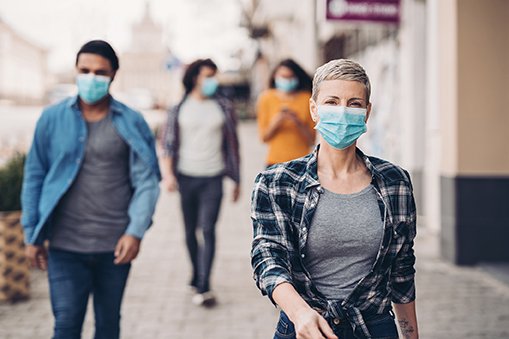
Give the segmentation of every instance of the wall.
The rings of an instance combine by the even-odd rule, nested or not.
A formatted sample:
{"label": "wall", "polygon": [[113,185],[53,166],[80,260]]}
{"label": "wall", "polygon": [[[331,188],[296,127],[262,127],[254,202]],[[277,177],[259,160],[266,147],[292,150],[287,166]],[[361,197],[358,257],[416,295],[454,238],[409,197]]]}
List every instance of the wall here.
{"label": "wall", "polygon": [[458,118],[458,174],[465,175],[509,175],[509,152],[507,148],[509,141],[508,133],[509,129],[509,106],[506,102],[509,95],[509,1],[501,0],[478,1],[474,0],[463,0],[458,3],[458,78],[457,82],[458,86]]}
{"label": "wall", "polygon": [[441,245],[443,257],[457,264],[468,265],[486,261],[498,261],[509,262],[509,253],[506,242],[509,237],[509,219],[507,215],[509,184],[509,154],[507,150],[509,122],[509,108],[504,101],[508,94],[509,68],[509,27],[509,2],[502,0],[479,1],[474,0],[439,1],[439,28],[442,33],[439,37],[440,55],[438,84],[441,88],[439,101],[441,110],[442,157],[441,176],[442,219]]}

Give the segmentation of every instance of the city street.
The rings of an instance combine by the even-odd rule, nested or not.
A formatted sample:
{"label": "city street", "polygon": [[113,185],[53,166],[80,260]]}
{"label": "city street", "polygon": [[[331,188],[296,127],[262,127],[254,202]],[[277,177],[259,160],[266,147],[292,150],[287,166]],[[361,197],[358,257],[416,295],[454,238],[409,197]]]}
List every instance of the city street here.
{"label": "city street", "polygon": [[[250,194],[253,180],[257,172],[263,168],[265,149],[259,142],[255,122],[243,122],[239,127],[242,157],[242,197],[236,205],[231,202],[232,183],[225,181],[225,197],[217,232],[217,254],[213,274],[212,286],[218,297],[218,306],[209,310],[192,305],[187,285],[190,273],[177,194],[162,192],[153,225],[143,242],[140,256],[134,262],[123,305],[122,338],[137,339],[191,338],[224,339],[242,338],[251,339],[271,339],[276,324],[278,312],[266,298],[261,296],[253,281],[250,263],[250,246],[252,232],[249,215]],[[419,229],[416,242],[417,264],[417,301],[421,338],[428,339],[483,338],[490,339],[509,338],[509,286],[501,283],[477,268],[455,267],[438,259],[438,240],[436,235],[424,229]],[[53,322],[48,295],[48,288],[45,273],[34,271],[32,277],[32,296],[30,300],[14,304],[0,304],[0,339],[51,338]],[[93,312],[90,303],[84,330],[84,338],[91,338],[93,334]],[[10,130],[11,122],[0,117],[1,135]]]}

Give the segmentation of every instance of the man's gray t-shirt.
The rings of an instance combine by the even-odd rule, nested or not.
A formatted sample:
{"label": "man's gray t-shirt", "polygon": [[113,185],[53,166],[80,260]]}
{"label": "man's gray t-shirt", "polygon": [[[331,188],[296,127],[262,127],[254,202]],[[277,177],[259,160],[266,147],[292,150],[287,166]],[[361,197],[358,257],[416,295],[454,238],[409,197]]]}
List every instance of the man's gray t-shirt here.
{"label": "man's gray t-shirt", "polygon": [[103,119],[96,122],[87,122],[88,134],[84,159],[77,177],[68,191],[59,202],[52,218],[50,237],[50,246],[54,248],[84,253],[113,252],[118,239],[124,234],[129,222],[128,207],[133,193],[130,182],[129,161],[129,147],[116,131],[110,113]]}
{"label": "man's gray t-shirt", "polygon": [[338,194],[325,190],[321,195],[312,221],[310,225],[307,242],[305,250],[304,265],[310,274],[313,282],[319,291],[330,300],[344,300],[353,290],[359,281],[369,273],[376,259],[381,244],[383,233],[383,224],[374,187],[371,185],[356,194]]}

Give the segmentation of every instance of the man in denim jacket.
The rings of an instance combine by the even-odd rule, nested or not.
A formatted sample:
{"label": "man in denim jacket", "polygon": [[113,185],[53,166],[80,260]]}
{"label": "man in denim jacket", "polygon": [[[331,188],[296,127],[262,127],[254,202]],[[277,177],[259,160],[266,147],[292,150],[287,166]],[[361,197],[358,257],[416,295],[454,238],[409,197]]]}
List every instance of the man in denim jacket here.
{"label": "man in denim jacket", "polygon": [[144,233],[150,227],[158,196],[160,176],[152,133],[141,115],[113,98],[108,92],[119,66],[118,58],[112,48],[106,41],[94,40],[83,45],[76,57],[78,96],[67,99],[44,110],[37,124],[32,146],[27,158],[22,194],[23,220],[27,255],[32,265],[48,272],[52,308],[55,317],[54,338],[80,338],[89,295],[93,293],[96,330],[95,338],[118,338],[121,302],[131,262],[137,256]]}

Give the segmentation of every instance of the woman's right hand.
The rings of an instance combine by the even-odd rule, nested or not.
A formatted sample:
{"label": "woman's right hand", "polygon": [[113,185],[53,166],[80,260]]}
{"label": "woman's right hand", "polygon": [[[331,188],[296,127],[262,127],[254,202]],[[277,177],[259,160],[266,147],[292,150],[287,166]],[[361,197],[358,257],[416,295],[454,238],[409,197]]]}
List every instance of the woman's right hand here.
{"label": "woman's right hand", "polygon": [[275,115],[271,122],[271,127],[275,129],[279,127],[284,121],[288,119],[288,115],[287,111],[283,110],[281,111]]}
{"label": "woman's right hand", "polygon": [[296,337],[299,339],[338,339],[325,319],[317,312],[308,305],[295,289],[293,285],[288,282],[284,282],[275,287],[272,295],[274,300],[288,316],[294,325],[296,333]]}
{"label": "woman's right hand", "polygon": [[175,175],[169,175],[165,176],[163,183],[166,189],[170,192],[175,192],[178,188],[178,184],[177,179]]}
{"label": "woman's right hand", "polygon": [[325,319],[317,312],[311,308],[307,308],[294,313],[294,319],[291,319],[295,326],[296,334],[297,339],[339,339],[333,332],[333,331]]}

